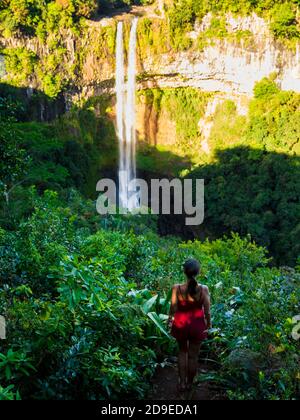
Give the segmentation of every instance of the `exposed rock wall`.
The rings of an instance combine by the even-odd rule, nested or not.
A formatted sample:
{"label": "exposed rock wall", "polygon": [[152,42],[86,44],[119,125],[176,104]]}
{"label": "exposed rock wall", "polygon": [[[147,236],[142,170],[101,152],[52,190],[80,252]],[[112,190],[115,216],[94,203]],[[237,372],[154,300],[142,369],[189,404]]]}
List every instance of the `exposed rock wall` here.
{"label": "exposed rock wall", "polygon": [[[247,17],[239,17],[227,16],[227,30],[233,34],[243,31],[251,32],[252,38],[250,42],[242,38],[238,41],[229,38],[217,39],[211,42],[201,50],[195,48],[185,51],[177,52],[170,50],[162,55],[154,53],[150,45],[147,51],[138,51],[138,55],[145,58],[139,60],[140,88],[151,87],[182,87],[191,86],[207,91],[214,91],[247,95],[251,96],[255,82],[274,72],[278,73],[278,82],[284,90],[291,90],[300,91],[300,44],[295,51],[284,48],[282,44],[275,42],[269,32],[268,25],[263,19],[254,14]],[[104,40],[103,29],[116,26],[116,19],[131,19],[129,14],[121,17],[102,19],[97,22],[90,22],[81,37],[76,36],[69,32],[64,35],[64,66],[73,66],[76,61],[76,53],[80,53],[82,63],[70,85],[80,89],[84,96],[98,94],[104,91],[113,92],[115,64],[112,44],[109,51],[104,46]],[[49,47],[35,38],[16,38],[0,39],[0,44],[6,47],[25,47],[35,52],[40,58],[50,54]],[[196,38],[209,27],[211,15],[207,15],[200,24],[196,24],[194,30],[188,34],[192,39]],[[162,18],[157,18],[158,22],[162,22]]]}
{"label": "exposed rock wall", "polygon": [[[215,40],[201,51],[186,51],[172,54],[168,53],[156,57],[149,55],[147,59],[143,61],[143,72],[154,76],[148,81],[147,86],[155,85],[160,87],[189,86],[199,88],[205,91],[214,91],[238,94],[244,94],[252,96],[254,83],[275,72],[278,74],[278,82],[283,90],[292,90],[300,92],[300,44],[295,51],[290,50],[274,40],[269,32],[268,25],[263,19],[254,14],[247,17],[240,17],[236,18],[231,15],[227,15],[227,30],[233,34],[247,31],[252,34],[250,42],[242,37],[240,41],[227,39]],[[191,38],[195,39],[209,27],[211,15],[207,15],[200,25],[196,25],[194,31],[189,34]]]}
{"label": "exposed rock wall", "polygon": [[[275,41],[269,32],[268,23],[253,13],[251,16],[242,17],[226,16],[227,32],[233,35],[220,39],[211,40],[202,48],[192,48],[186,51],[177,52],[169,48],[162,54],[155,52],[151,45],[139,44],[138,57],[139,66],[138,88],[162,88],[193,87],[206,92],[216,92],[218,96],[208,106],[206,117],[199,121],[199,130],[202,135],[204,151],[209,152],[205,140],[209,137],[212,113],[217,103],[225,99],[233,99],[242,115],[247,112],[247,100],[241,105],[243,98],[252,97],[254,84],[264,77],[276,72],[278,83],[283,90],[292,90],[300,92],[300,45],[292,50]],[[81,37],[76,36],[70,32],[66,32],[63,37],[65,52],[60,71],[74,67],[74,74],[68,80],[68,91],[64,94],[68,108],[72,102],[107,93],[114,93],[114,76],[115,70],[114,47],[114,30],[118,19],[130,20],[132,16],[127,14],[88,23]],[[176,129],[173,121],[164,111],[156,115],[155,109],[147,104],[138,104],[138,130],[140,139],[146,138],[153,144],[158,143],[171,144],[174,138]],[[54,52],[36,38],[11,38],[9,39],[0,39],[2,45],[9,48],[24,47],[35,52],[42,60]],[[210,27],[212,17],[209,13],[188,35],[194,41]],[[38,80],[33,77],[27,84],[38,89]],[[155,19],[151,14],[151,19],[159,25],[164,23],[163,15]],[[249,37],[240,37],[234,36],[242,32],[248,33]]]}
{"label": "exposed rock wall", "polygon": [[137,134],[140,141],[144,141],[153,146],[161,145],[170,146],[176,144],[177,139],[176,122],[172,118],[166,109],[163,108],[158,112],[153,104],[150,104],[143,100],[142,96],[137,104]]}

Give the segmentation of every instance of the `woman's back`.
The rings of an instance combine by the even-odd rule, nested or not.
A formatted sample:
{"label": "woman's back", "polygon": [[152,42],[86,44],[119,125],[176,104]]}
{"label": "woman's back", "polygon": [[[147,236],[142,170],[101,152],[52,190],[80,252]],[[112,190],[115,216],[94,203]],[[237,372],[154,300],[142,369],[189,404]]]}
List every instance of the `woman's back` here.
{"label": "woman's back", "polygon": [[[179,391],[183,391],[191,387],[197,371],[197,358],[201,343],[207,336],[207,330],[211,328],[209,291],[207,287],[198,284],[196,278],[200,273],[201,266],[197,260],[191,259],[185,262],[183,266],[186,277],[187,283],[173,286],[172,293],[169,320],[172,324],[171,333],[177,340],[179,347],[178,365],[179,369]],[[174,314],[174,321],[171,320]]]}
{"label": "woman's back", "polygon": [[182,285],[178,285],[177,296],[178,300],[176,301],[178,302],[177,307],[177,311],[181,311],[183,310],[187,311],[190,310],[194,310],[195,308],[199,308],[203,309],[203,290],[202,286],[199,285],[197,288],[196,293],[193,297],[189,295],[186,285]]}
{"label": "woman's back", "polygon": [[202,340],[206,338],[206,329],[207,329],[205,321],[203,303],[203,286],[197,286],[196,293],[193,297],[189,295],[188,291],[185,285],[177,285],[177,309],[175,313],[174,321],[172,327],[172,335],[178,340]]}

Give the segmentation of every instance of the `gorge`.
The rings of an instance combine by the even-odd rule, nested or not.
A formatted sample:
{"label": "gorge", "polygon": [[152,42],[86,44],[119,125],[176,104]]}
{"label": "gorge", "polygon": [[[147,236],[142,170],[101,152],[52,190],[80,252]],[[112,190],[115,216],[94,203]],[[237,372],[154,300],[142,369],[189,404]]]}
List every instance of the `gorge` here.
{"label": "gorge", "polygon": [[[137,139],[139,145],[147,144],[167,150],[174,149],[181,155],[180,146],[182,139],[178,133],[177,124],[173,114],[164,108],[158,110],[148,97],[143,94],[148,89],[195,89],[200,92],[211,94],[198,117],[198,133],[194,136],[191,154],[203,155],[202,160],[213,153],[214,145],[208,145],[214,115],[204,117],[228,100],[235,102],[238,115],[245,116],[248,112],[249,101],[253,96],[253,89],[256,82],[275,73],[278,85],[284,90],[300,91],[300,76],[299,43],[294,49],[290,49],[271,35],[267,21],[253,13],[248,16],[238,16],[228,13],[225,20],[226,33],[222,37],[207,35],[215,18],[210,12],[200,21],[196,21],[195,26],[186,34],[190,47],[179,51],[170,44],[166,19],[150,9],[151,13],[144,8],[137,27],[137,89],[140,93],[136,106]],[[114,94],[116,65],[115,56],[116,37],[118,21],[123,21],[125,42],[129,44],[130,22],[133,16],[129,13],[111,18],[104,18],[98,21],[86,21],[80,37],[76,36],[69,30],[62,30],[59,49],[41,41],[37,38],[17,37],[1,38],[0,42],[7,51],[19,51],[19,58],[26,52],[34,55],[35,64],[30,72],[21,83],[35,89],[42,90],[47,94],[48,81],[40,78],[41,72],[51,71],[54,90],[60,90],[62,85],[67,85],[63,93],[66,109],[77,103],[83,103],[89,99]],[[4,80],[11,81],[20,76],[8,72]],[[146,159],[147,149],[138,162]],[[208,37],[204,43],[201,41],[204,35]],[[139,13],[138,7],[132,13]],[[40,110],[41,117],[46,111]],[[54,68],[49,67],[53,61]],[[143,145],[139,150],[144,151]]]}
{"label": "gorge", "polygon": [[[151,15],[151,21],[147,16],[141,16],[137,30],[138,39],[137,46],[137,90],[156,88],[162,89],[191,87],[204,92],[218,92],[235,101],[243,114],[247,108],[247,99],[253,97],[253,89],[256,82],[274,73],[278,84],[282,89],[300,92],[300,48],[298,43],[294,49],[290,49],[281,42],[274,39],[265,20],[254,13],[246,17],[227,14],[225,23],[226,33],[222,38],[210,36],[202,46],[201,38],[206,35],[214,19],[210,12],[186,34],[190,47],[178,52],[170,43],[167,32],[166,21],[159,16]],[[100,21],[87,21],[80,38],[68,31],[63,33],[63,39],[60,49],[55,49],[36,38],[21,37],[0,38],[0,42],[7,51],[19,49],[32,53],[38,61],[30,74],[24,75],[25,79],[21,83],[47,92],[47,86],[39,76],[38,65],[45,69],[49,68],[49,58],[54,62],[59,59],[62,63],[57,63],[54,71],[61,80],[55,89],[60,89],[60,85],[67,83],[68,87],[64,93],[66,102],[71,104],[91,97],[114,93],[115,61],[115,43],[118,20],[124,22],[125,32],[129,37],[131,14],[126,14],[119,17],[101,19]],[[142,104],[138,109],[138,120],[142,120],[144,111]],[[13,80],[17,76],[8,72],[4,80]],[[140,137],[144,137],[143,127],[139,126]]]}
{"label": "gorge", "polygon": [[[179,26],[173,34],[171,9],[154,6],[134,7],[108,17],[81,20],[79,26],[70,29],[63,26],[45,39],[39,36],[11,34],[0,38],[3,56],[2,81],[25,90],[26,102],[35,119],[49,121],[67,111],[62,117],[64,137],[79,144],[71,153],[77,156],[87,153],[82,149],[92,148],[89,152],[92,165],[81,159],[83,167],[79,174],[75,163],[67,168],[76,175],[76,185],[81,185],[90,197],[95,198],[95,186],[100,177],[107,176],[120,179],[120,202],[124,207],[133,208],[137,207],[137,197],[130,201],[125,191],[129,180],[134,179],[136,174],[145,178],[158,177],[191,176],[203,168],[204,176],[218,195],[209,199],[214,208],[220,208],[222,201],[225,179],[229,190],[227,198],[235,191],[238,197],[247,197],[249,203],[240,214],[226,214],[220,218],[217,210],[207,212],[206,222],[199,230],[187,231],[180,221],[166,220],[159,226],[162,234],[177,233],[191,239],[198,237],[215,237],[233,230],[251,233],[255,240],[269,247],[273,254],[278,254],[276,240],[271,231],[291,230],[293,236],[297,237],[296,211],[290,212],[293,216],[286,225],[281,220],[282,206],[286,200],[272,183],[272,172],[268,169],[264,175],[270,181],[271,189],[264,183],[267,198],[256,204],[256,194],[243,187],[253,178],[248,169],[244,175],[240,166],[234,169],[247,178],[244,184],[236,184],[234,178],[226,173],[230,161],[223,162],[226,150],[232,154],[232,160],[240,161],[242,152],[244,162],[253,170],[259,160],[272,160],[275,153],[285,159],[297,160],[300,151],[298,97],[300,90],[300,44],[275,37],[266,18],[253,11],[247,14],[207,12],[184,28]],[[45,174],[50,180],[56,177],[48,167]],[[295,206],[291,191],[288,206]],[[262,225],[251,222],[259,215]],[[181,10],[175,6],[175,16],[180,16]],[[238,198],[237,208],[243,206],[242,200]],[[214,177],[205,176],[211,171],[216,172]],[[288,163],[287,174],[294,172]],[[273,194],[281,199],[273,202]],[[298,251],[292,251],[294,261]],[[273,94],[273,100],[269,101],[268,94]],[[288,180],[291,189],[294,181]]]}

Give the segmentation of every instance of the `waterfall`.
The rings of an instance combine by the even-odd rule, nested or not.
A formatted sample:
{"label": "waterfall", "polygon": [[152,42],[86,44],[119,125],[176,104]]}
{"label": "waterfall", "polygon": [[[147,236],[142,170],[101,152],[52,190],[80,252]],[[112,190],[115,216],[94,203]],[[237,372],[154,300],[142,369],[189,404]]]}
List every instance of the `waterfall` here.
{"label": "waterfall", "polygon": [[127,183],[124,174],[126,175],[125,170],[126,164],[125,160],[126,144],[124,136],[124,117],[125,95],[125,84],[124,86],[125,78],[124,63],[123,40],[123,22],[119,22],[117,29],[116,59],[116,112],[117,134],[119,142],[119,195],[120,205],[126,207],[127,196],[126,187]]}
{"label": "waterfall", "polygon": [[[126,137],[127,149],[127,159],[129,163],[128,168],[129,172],[129,181],[136,179],[136,106],[135,102],[136,88],[136,47],[137,27],[138,19],[134,18],[132,24],[130,33],[129,48],[128,74],[127,87],[127,98],[125,114]],[[129,210],[136,208],[138,205],[136,194],[129,200],[128,205]]]}
{"label": "waterfall", "polygon": [[125,86],[124,54],[123,35],[123,23],[119,21],[117,29],[116,60],[116,95],[117,99],[116,112],[117,134],[119,142],[119,206],[130,211],[138,207],[139,203],[137,194],[130,194],[128,190],[129,183],[133,181],[136,177],[136,112],[135,105],[136,83],[136,46],[137,26],[138,20],[136,17],[132,23],[130,34],[129,46],[127,83]]}
{"label": "waterfall", "polygon": [[117,128],[117,134],[119,139],[123,139],[124,131],[123,117],[124,99],[124,64],[123,41],[123,22],[118,22],[117,35],[116,58],[116,88],[117,102],[116,106]]}

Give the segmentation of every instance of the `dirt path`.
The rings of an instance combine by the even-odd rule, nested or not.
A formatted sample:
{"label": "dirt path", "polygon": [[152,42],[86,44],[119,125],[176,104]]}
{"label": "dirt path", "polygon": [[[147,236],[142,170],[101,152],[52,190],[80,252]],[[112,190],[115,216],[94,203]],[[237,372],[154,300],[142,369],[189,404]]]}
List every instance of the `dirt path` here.
{"label": "dirt path", "polygon": [[[178,379],[177,368],[177,364],[174,362],[167,366],[158,368],[152,380],[152,389],[147,399],[154,400],[192,400],[196,401],[211,400],[217,400],[224,399],[220,392],[212,387],[212,385],[207,382],[201,382],[194,386],[194,388],[191,392],[187,392],[183,394],[179,394],[177,390],[177,383]],[[199,364],[199,375],[209,373],[211,369],[207,364]]]}

